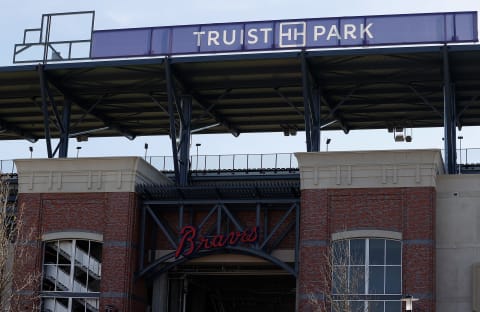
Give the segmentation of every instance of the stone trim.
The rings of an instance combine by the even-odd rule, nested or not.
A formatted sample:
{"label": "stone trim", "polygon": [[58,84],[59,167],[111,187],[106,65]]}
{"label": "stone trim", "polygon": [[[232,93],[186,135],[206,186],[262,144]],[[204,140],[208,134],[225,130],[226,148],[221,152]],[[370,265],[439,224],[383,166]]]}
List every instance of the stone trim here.
{"label": "stone trim", "polygon": [[77,239],[90,240],[99,242],[103,242],[103,235],[98,233],[87,232],[77,231],[62,231],[60,232],[55,232],[44,234],[42,236],[42,241],[62,240],[65,239]]}
{"label": "stone trim", "polygon": [[347,231],[334,233],[332,235],[332,241],[340,240],[344,239],[363,238],[380,238],[387,239],[402,240],[402,233],[393,231],[377,230],[355,230],[351,231]]}

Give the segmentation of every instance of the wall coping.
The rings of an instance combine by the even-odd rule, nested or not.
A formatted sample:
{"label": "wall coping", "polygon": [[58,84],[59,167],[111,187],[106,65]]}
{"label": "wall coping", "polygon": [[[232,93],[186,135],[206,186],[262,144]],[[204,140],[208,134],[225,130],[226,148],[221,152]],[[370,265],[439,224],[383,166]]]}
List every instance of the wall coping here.
{"label": "wall coping", "polygon": [[21,159],[15,160],[15,164],[18,174],[19,193],[54,193],[105,192],[135,192],[136,185],[143,184],[161,184],[165,185],[173,183],[170,179],[156,169],[140,157],[94,157],[92,158],[71,158],[49,159]]}
{"label": "wall coping", "polygon": [[301,181],[301,189],[369,188],[404,187],[436,187],[436,176],[444,174],[442,157],[439,149],[424,149],[420,150],[401,150],[367,151],[327,152],[303,152],[294,154],[298,159]]}

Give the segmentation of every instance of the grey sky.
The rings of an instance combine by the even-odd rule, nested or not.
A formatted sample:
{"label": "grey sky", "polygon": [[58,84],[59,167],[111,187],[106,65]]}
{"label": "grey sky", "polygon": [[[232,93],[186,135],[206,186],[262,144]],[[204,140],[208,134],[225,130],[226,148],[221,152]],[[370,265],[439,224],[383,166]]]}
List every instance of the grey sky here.
{"label": "grey sky", "polygon": [[[366,0],[361,1],[347,0],[324,1],[318,0],[265,0],[219,1],[180,0],[170,1],[146,0],[127,1],[117,0],[88,0],[76,1],[54,0],[0,0],[0,7],[2,14],[0,21],[0,66],[12,65],[13,50],[14,44],[22,41],[24,29],[40,27],[41,14],[47,13],[92,10],[96,12],[95,29],[106,29],[222,22],[343,16],[458,11],[480,11],[480,1],[476,0],[408,0],[400,1]],[[210,154],[243,153],[265,153],[305,151],[304,133],[300,133],[295,137],[285,137],[280,133],[264,134],[242,135],[236,139],[229,135],[211,137],[199,135],[193,136],[192,144],[203,143],[198,152]],[[390,148],[442,148],[441,129],[426,130],[414,129],[412,143],[394,143],[392,134],[385,131],[353,131],[348,135],[337,132],[322,132],[322,150],[326,137],[332,138],[331,150],[379,149]],[[145,141],[150,145],[149,155],[170,155],[170,145],[167,137],[137,138],[133,143],[124,138],[114,139],[94,139],[82,144],[81,156],[128,155],[143,155]],[[44,140],[33,144],[22,141],[6,142],[0,141],[0,159],[24,158],[29,157],[28,146],[34,146],[34,157],[46,157]],[[464,128],[461,133],[464,137],[463,146],[476,147],[474,138],[478,130],[473,128]],[[75,156],[77,144],[73,139],[70,143],[70,156]],[[62,31],[69,32],[75,30],[76,25],[71,25]]]}

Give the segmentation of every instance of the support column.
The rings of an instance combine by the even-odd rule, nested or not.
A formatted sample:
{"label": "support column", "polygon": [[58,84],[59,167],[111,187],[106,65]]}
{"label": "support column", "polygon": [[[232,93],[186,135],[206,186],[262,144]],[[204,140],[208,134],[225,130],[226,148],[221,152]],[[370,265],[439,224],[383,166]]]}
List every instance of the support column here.
{"label": "support column", "polygon": [[47,82],[45,78],[44,69],[42,65],[39,65],[38,68],[40,83],[42,102],[42,108],[44,123],[44,127],[45,137],[47,148],[47,154],[48,158],[53,158],[53,155],[51,143],[50,128],[49,119],[50,119],[49,115],[47,93],[48,93],[47,86]]}
{"label": "support column", "polygon": [[178,164],[179,164],[178,159],[178,152],[176,140],[177,140],[177,135],[175,121],[175,115],[174,110],[175,100],[174,87],[172,75],[170,66],[170,62],[168,58],[166,58],[165,63],[165,73],[167,86],[168,108],[169,120],[170,126],[169,128],[173,159],[175,176],[175,182],[178,186],[180,183],[180,170]]}
{"label": "support column", "polygon": [[313,80],[308,67],[308,63],[304,53],[301,56],[302,82],[303,86],[304,108],[304,112],[306,136],[307,152],[316,152],[320,151],[320,110],[321,96],[320,89]]}
{"label": "support column", "polygon": [[168,277],[166,272],[157,278],[153,283],[152,306],[152,312],[167,312],[168,304]]}
{"label": "support column", "polygon": [[68,156],[68,147],[70,131],[70,124],[71,104],[71,100],[67,98],[64,100],[63,115],[63,130],[60,137],[59,158],[67,158]]}
{"label": "support column", "polygon": [[321,90],[318,86],[313,90],[312,103],[312,118],[311,120],[312,124],[311,128],[312,134],[311,133],[312,147],[312,151],[318,152],[320,149],[321,136],[320,127],[320,112],[321,94]]}
{"label": "support column", "polygon": [[191,123],[192,101],[192,97],[189,95],[182,95],[180,108],[181,112],[180,116],[181,116],[180,120],[181,124],[179,148],[179,173],[180,175],[179,180],[180,186],[186,186],[188,183],[188,175],[190,168],[190,143]]}
{"label": "support column", "polygon": [[454,87],[451,81],[448,51],[448,46],[443,46],[443,75],[444,107],[444,132],[445,170],[448,174],[452,174],[456,173],[456,139],[455,116],[455,106]]}

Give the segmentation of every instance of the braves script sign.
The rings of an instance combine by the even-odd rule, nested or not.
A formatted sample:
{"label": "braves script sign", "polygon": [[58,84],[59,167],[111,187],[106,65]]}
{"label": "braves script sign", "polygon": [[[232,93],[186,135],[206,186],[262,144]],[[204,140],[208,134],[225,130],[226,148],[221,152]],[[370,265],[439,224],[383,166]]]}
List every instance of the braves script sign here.
{"label": "braves script sign", "polygon": [[221,234],[210,236],[203,236],[199,235],[197,229],[194,227],[189,225],[182,228],[180,233],[182,236],[175,254],[175,258],[182,256],[191,256],[200,251],[237,245],[239,243],[255,243],[258,239],[257,228],[250,229],[246,229],[243,231],[232,231],[225,235]]}
{"label": "braves script sign", "polygon": [[211,24],[145,28],[94,31],[91,52],[92,58],[122,57],[227,52],[258,51],[289,49],[304,49],[338,47],[415,44],[474,42],[478,41],[476,12],[456,12],[452,13],[443,13],[375,16],[327,18],[296,20]]}

